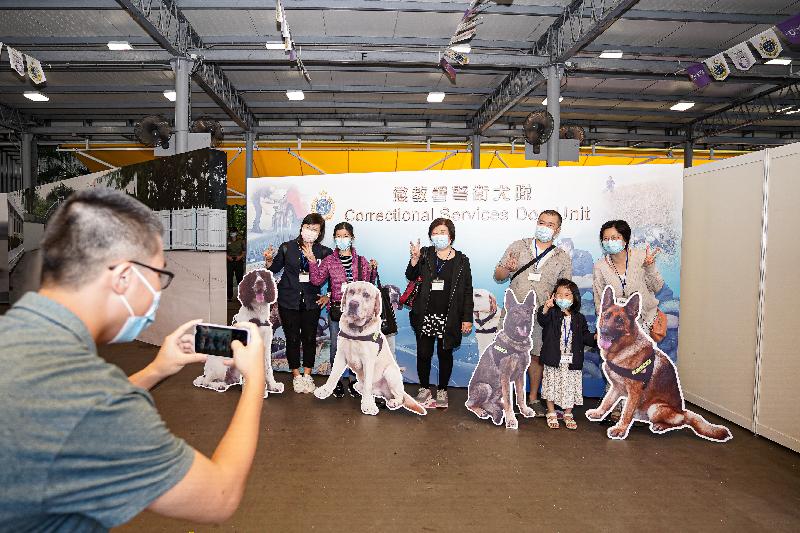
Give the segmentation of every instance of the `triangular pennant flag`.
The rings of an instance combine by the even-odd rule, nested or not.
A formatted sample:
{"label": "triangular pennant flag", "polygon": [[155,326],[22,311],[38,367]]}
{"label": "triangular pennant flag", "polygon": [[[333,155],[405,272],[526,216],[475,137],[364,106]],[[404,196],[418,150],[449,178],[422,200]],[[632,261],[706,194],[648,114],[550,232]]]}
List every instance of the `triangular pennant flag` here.
{"label": "triangular pennant flag", "polygon": [[687,72],[691,80],[698,88],[702,88],[710,84],[712,81],[710,77],[706,71],[702,63],[695,63],[687,68]]}
{"label": "triangular pennant flag", "polygon": [[38,60],[28,55],[25,56],[27,67],[27,72],[29,77],[34,84],[41,84],[45,82],[46,78],[40,63]]}
{"label": "triangular pennant flag", "polygon": [[749,47],[746,42],[733,46],[724,52],[730,57],[734,64],[739,70],[746,71],[750,69],[755,64],[756,60]]}
{"label": "triangular pennant flag", "polygon": [[728,65],[723,53],[720,53],[716,55],[703,61],[703,62],[707,67],[712,77],[718,81],[722,81],[726,79],[730,73]]}
{"label": "triangular pennant flag", "polygon": [[26,73],[23,54],[15,49],[7,47],[9,54],[9,62],[12,69],[16,71],[19,75],[24,77]]}
{"label": "triangular pennant flag", "polygon": [[2,52],[3,44],[4,43],[0,42],[0,57],[2,56]]}
{"label": "triangular pennant flag", "polygon": [[773,59],[778,57],[783,50],[777,35],[773,29],[769,29],[748,40],[760,54],[764,59]]}
{"label": "triangular pennant flag", "polygon": [[790,43],[795,44],[800,43],[800,13],[780,23],[776,24],[776,28],[783,34]]}

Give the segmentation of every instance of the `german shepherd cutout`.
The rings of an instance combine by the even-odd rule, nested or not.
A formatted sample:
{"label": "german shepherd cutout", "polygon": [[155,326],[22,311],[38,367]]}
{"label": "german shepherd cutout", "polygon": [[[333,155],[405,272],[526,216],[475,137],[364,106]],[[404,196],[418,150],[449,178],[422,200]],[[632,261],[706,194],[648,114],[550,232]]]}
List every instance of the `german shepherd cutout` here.
{"label": "german shepherd cutout", "polygon": [[527,369],[531,361],[530,352],[533,344],[531,338],[536,307],[536,296],[534,291],[530,291],[522,303],[518,302],[511,289],[507,289],[504,296],[505,316],[502,327],[482,353],[468,385],[468,397],[465,404],[468,409],[481,419],[491,418],[495,425],[500,425],[505,418],[506,429],[518,429],[518,422],[513,409],[512,400],[512,383],[518,407],[522,416],[529,418],[535,416],[534,410],[525,404],[525,378]]}
{"label": "german shepherd cutout", "polygon": [[606,431],[610,439],[625,439],[634,420],[649,423],[651,432],[658,434],[688,427],[698,436],[716,442],[724,442],[732,438],[731,432],[724,426],[712,424],[696,413],[685,408],[684,399],[676,367],[643,330],[637,321],[641,305],[640,295],[636,292],[623,304],[616,301],[613,287],[607,286],[604,291],[597,328],[603,372],[610,386],[598,408],[586,411],[587,418],[592,421],[599,421],[606,417],[619,401],[625,401],[620,421]]}

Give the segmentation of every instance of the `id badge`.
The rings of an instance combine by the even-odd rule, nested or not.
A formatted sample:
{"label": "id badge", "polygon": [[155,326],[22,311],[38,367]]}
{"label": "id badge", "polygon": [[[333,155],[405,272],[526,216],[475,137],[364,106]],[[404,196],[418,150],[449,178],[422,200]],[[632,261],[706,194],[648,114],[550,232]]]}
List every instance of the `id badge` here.
{"label": "id badge", "polygon": [[436,279],[432,281],[432,286],[431,290],[434,291],[443,291],[444,289],[444,280]]}
{"label": "id badge", "polygon": [[300,284],[301,283],[310,283],[310,276],[308,272],[300,272],[299,277]]}
{"label": "id badge", "polygon": [[572,354],[564,353],[561,354],[560,364],[572,364],[573,356]]}
{"label": "id badge", "polygon": [[531,281],[536,282],[540,282],[542,277],[541,273],[537,272],[532,272],[528,274],[528,280]]}

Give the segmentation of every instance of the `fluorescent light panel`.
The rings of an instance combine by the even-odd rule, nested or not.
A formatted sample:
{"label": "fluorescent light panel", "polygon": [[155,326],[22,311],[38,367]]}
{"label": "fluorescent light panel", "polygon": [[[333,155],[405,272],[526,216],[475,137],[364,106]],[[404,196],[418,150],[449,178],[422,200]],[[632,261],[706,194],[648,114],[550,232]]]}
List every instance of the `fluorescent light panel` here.
{"label": "fluorescent light panel", "polygon": [[106,44],[109,50],[132,50],[132,47],[129,42],[125,41],[110,41]]}
{"label": "fluorescent light panel", "polygon": [[49,101],[49,97],[42,93],[38,91],[25,91],[23,94],[25,98],[37,102],[44,102]]}
{"label": "fluorescent light panel", "polygon": [[791,59],[781,58],[776,58],[770,60],[766,62],[766,64],[773,65],[789,65],[793,62],[792,61]]}
{"label": "fluorescent light panel", "polygon": [[285,50],[285,45],[283,41],[280,41],[276,42],[266,42],[265,45],[266,49],[275,50]]}
{"label": "fluorescent light panel", "polygon": [[163,93],[164,97],[170,101],[173,102],[177,101],[176,100],[176,91],[172,90],[165,90]]}
{"label": "fluorescent light panel", "polygon": [[427,102],[432,103],[439,103],[443,101],[445,97],[445,93],[443,92],[430,92],[427,97]]}
{"label": "fluorescent light panel", "polygon": [[450,47],[451,50],[458,53],[467,54],[471,52],[471,45],[468,43],[463,43],[465,44],[461,44],[455,45]]}
{"label": "fluorescent light panel", "polygon": [[287,90],[286,93],[287,98],[292,101],[299,101],[304,100],[305,96],[302,90]]}
{"label": "fluorescent light panel", "polygon": [[[547,105],[547,98],[546,98],[542,100],[542,105]],[[559,98],[559,102],[563,102],[564,98],[565,97],[561,96]]]}
{"label": "fluorescent light panel", "polygon": [[696,104],[693,102],[681,102],[674,104],[670,109],[674,111],[685,111],[693,107]]}
{"label": "fluorescent light panel", "polygon": [[619,59],[623,57],[623,52],[619,50],[604,50],[599,56],[600,58],[611,59]]}

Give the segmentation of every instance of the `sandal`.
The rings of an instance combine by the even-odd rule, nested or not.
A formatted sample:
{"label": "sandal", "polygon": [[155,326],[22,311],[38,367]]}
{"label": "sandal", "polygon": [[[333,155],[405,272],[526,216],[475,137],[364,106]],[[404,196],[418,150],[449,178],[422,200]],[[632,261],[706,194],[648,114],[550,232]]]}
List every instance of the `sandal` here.
{"label": "sandal", "polygon": [[576,430],[577,428],[577,424],[574,419],[573,415],[569,413],[565,413],[563,417],[565,424],[566,428],[570,430]]}
{"label": "sandal", "polygon": [[554,412],[548,412],[546,415],[546,420],[547,424],[550,429],[559,429],[559,424],[557,414]]}

